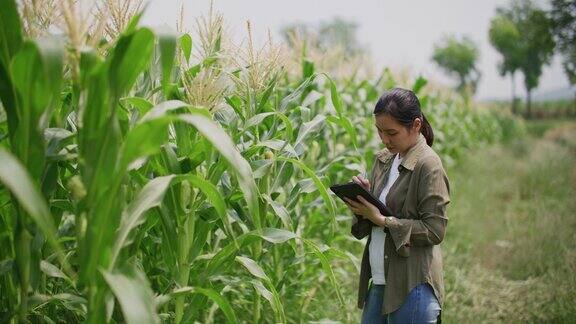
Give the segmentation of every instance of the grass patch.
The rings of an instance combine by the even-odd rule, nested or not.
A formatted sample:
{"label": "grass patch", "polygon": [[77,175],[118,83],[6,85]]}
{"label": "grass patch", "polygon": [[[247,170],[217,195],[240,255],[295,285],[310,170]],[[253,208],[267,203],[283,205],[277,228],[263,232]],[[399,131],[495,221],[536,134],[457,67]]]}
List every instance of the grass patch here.
{"label": "grass patch", "polygon": [[548,131],[554,128],[558,128],[564,126],[574,124],[574,120],[560,119],[531,119],[525,121],[526,129],[528,133],[532,136],[537,137],[541,137]]}
{"label": "grass patch", "polygon": [[[529,137],[514,141],[508,146],[497,146],[472,154],[454,170],[450,170],[453,203],[449,210],[450,224],[445,243],[445,271],[447,295],[444,316],[448,323],[471,322],[544,322],[568,323],[574,321],[576,292],[576,227],[575,206],[576,160],[573,146],[563,138],[576,136],[575,128],[563,126],[564,131],[549,130],[544,139],[539,140]],[[550,123],[531,123],[527,126],[544,134],[543,129],[552,127]],[[523,148],[524,154],[518,156],[518,147]],[[553,136],[558,132],[563,136]]]}

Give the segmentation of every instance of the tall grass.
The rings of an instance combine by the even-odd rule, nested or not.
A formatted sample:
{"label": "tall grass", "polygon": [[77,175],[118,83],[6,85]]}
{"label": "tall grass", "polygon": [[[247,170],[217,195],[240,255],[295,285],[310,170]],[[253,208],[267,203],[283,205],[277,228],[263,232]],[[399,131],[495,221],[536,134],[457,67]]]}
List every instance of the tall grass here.
{"label": "tall grass", "polygon": [[454,205],[451,210],[451,228],[445,240],[446,257],[447,301],[444,313],[448,322],[487,322],[573,323],[575,311],[573,300],[576,296],[574,289],[576,283],[574,254],[576,250],[574,209],[576,144],[573,140],[576,130],[573,126],[550,130],[544,139],[530,138],[519,138],[504,146],[495,146],[467,157],[460,166],[451,172]]}
{"label": "tall grass", "polygon": [[[379,145],[370,116],[380,91],[398,84],[388,70],[375,80],[352,77],[332,80],[304,56],[298,73],[278,68],[279,54],[272,44],[258,51],[251,42],[232,60],[223,39],[221,19],[214,13],[199,22],[198,41],[190,34],[139,26],[140,12],[111,29],[76,28],[74,14],[70,14],[66,42],[54,37],[36,38],[25,36],[15,1],[0,0],[0,96],[2,103],[0,169],[0,242],[5,248],[0,251],[1,322],[33,321],[142,322],[296,322],[316,320],[325,301],[317,301],[314,295],[330,289],[333,305],[347,306],[351,296],[343,295],[340,280],[343,267],[356,267],[359,259],[348,251],[349,219],[345,206],[336,203],[326,188],[366,169]],[[515,120],[475,109],[456,96],[447,96],[426,88],[426,79],[419,78],[401,86],[411,87],[421,95],[427,115],[437,130],[439,150],[447,161],[456,161],[462,149],[503,139],[506,122],[515,125]],[[333,317],[350,321],[353,314],[338,312]]]}

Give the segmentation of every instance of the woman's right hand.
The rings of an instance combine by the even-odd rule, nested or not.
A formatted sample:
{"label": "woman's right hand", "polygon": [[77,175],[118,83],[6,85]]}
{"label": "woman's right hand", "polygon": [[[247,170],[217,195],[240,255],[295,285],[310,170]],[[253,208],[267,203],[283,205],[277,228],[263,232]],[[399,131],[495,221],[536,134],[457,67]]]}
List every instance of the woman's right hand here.
{"label": "woman's right hand", "polygon": [[365,189],[368,191],[370,191],[370,184],[368,180],[364,178],[360,173],[358,176],[353,176],[352,180],[356,183],[360,185]]}

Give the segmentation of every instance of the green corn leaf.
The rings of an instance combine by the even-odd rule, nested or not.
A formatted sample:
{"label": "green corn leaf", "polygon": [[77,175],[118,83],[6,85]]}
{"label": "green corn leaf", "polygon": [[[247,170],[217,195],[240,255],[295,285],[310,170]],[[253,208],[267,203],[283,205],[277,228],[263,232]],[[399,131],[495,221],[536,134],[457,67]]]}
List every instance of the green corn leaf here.
{"label": "green corn leaf", "polygon": [[122,218],[115,243],[112,251],[112,255],[110,265],[110,270],[114,267],[116,259],[120,251],[128,242],[129,235],[132,230],[144,221],[143,216],[146,211],[160,204],[174,176],[170,175],[156,178],[147,183],[140,191],[134,200],[130,203],[122,214]]}
{"label": "green corn leaf", "polygon": [[182,35],[179,39],[179,43],[185,59],[189,63],[191,53],[192,49],[192,38],[189,33],[188,35],[187,33]]}
{"label": "green corn leaf", "polygon": [[298,155],[293,146],[288,143],[287,141],[279,140],[267,140],[258,143],[252,147],[258,148],[256,147],[266,147],[270,148],[274,150],[281,151],[283,150],[293,156],[293,157],[297,157]]}
{"label": "green corn leaf", "polygon": [[246,116],[245,118],[243,111],[242,110],[242,99],[236,95],[231,95],[233,96],[225,97],[225,100],[236,113],[239,118],[243,121],[245,121]]}
{"label": "green corn leaf", "polygon": [[135,32],[142,17],[146,8],[147,4],[142,9],[133,16],[132,16],[130,20],[123,31],[122,32],[120,36],[121,37],[128,35],[129,35]]}
{"label": "green corn leaf", "polygon": [[391,89],[395,87],[397,85],[393,75],[390,69],[387,67],[385,69],[381,78],[385,80],[384,83],[384,89]]}
{"label": "green corn leaf", "polygon": [[237,256],[236,260],[244,266],[251,274],[260,279],[264,280],[270,290],[269,291],[272,297],[272,306],[276,313],[279,318],[279,322],[285,322],[285,318],[284,311],[279,294],[269,278],[265,273],[261,267],[253,260],[247,257]]}
{"label": "green corn leaf", "polygon": [[270,280],[261,267],[253,260],[247,257],[240,256],[236,256],[236,261],[237,261],[243,265],[250,273],[256,277],[268,281]]}
{"label": "green corn leaf", "polygon": [[124,98],[121,100],[123,104],[129,104],[135,107],[141,115],[145,115],[149,110],[153,108],[154,105],[149,101],[143,98],[139,97],[127,97],[129,98]]}
{"label": "green corn leaf", "polygon": [[60,87],[62,75],[63,57],[63,45],[54,39],[43,38],[34,42],[30,41],[25,42],[20,50],[14,57],[11,64],[12,80],[21,100],[18,106],[19,126],[13,138],[13,150],[34,178],[39,178],[44,168],[45,154],[43,135],[43,130],[47,125],[47,121],[55,104],[60,99]]}
{"label": "green corn leaf", "polygon": [[260,113],[255,115],[248,120],[246,122],[244,126],[247,129],[252,127],[258,125],[263,122],[266,117],[272,116],[276,114],[275,112],[268,112],[264,113]]}
{"label": "green corn leaf", "polygon": [[171,118],[158,118],[147,122],[137,124],[134,128],[129,131],[123,144],[121,151],[121,155],[120,170],[125,170],[134,161],[138,158],[155,154],[160,152],[161,147],[168,139],[168,134],[167,129],[172,120]]}
{"label": "green corn leaf", "polygon": [[[221,294],[214,290],[209,288],[193,287],[183,287],[173,291],[168,298],[163,298],[165,302],[176,297],[187,294],[201,294],[207,297],[217,304],[222,311],[226,317],[228,323],[238,323],[238,320],[234,311],[230,304]],[[194,307],[194,305],[190,305],[190,307]]]}
{"label": "green corn leaf", "polygon": [[186,108],[186,112],[205,116],[209,113],[204,109],[194,108],[181,101],[174,100],[165,101],[151,108],[146,115],[144,115],[136,126],[127,133],[121,152],[120,170],[124,170],[133,162],[138,158],[155,154],[160,152],[162,145],[167,141],[168,137],[167,129],[170,124],[177,121],[176,117],[167,115],[169,112]]}
{"label": "green corn leaf", "polygon": [[198,63],[200,64],[197,64],[188,69],[189,70],[184,71],[185,76],[190,79],[194,79],[196,76],[201,70],[203,66],[202,67],[202,63]]}
{"label": "green corn leaf", "polygon": [[266,119],[271,116],[277,117],[281,119],[285,126],[285,138],[288,143],[292,141],[293,135],[293,128],[292,124],[290,120],[287,116],[280,112],[276,111],[277,112],[271,112],[261,113],[254,116],[245,122],[244,126],[245,130],[260,124]]}
{"label": "green corn leaf", "polygon": [[161,83],[164,90],[165,97],[167,96],[169,88],[168,86],[170,81],[172,69],[174,65],[175,55],[176,57],[177,34],[171,29],[167,27],[163,27],[155,29],[155,33],[158,38],[158,44],[160,49],[162,73],[162,78]]}
{"label": "green corn leaf", "polygon": [[274,228],[264,228],[261,233],[260,236],[265,240],[271,243],[277,244],[286,242],[287,241],[295,238],[298,236],[294,233],[286,230]]}
{"label": "green corn leaf", "polygon": [[15,132],[18,121],[16,106],[16,94],[11,80],[10,63],[13,57],[20,49],[23,41],[21,23],[16,1],[12,0],[0,0],[0,27],[0,99],[6,112],[10,133]]}
{"label": "green corn leaf", "polygon": [[114,247],[112,253],[112,261],[109,268],[113,268],[115,261],[118,256],[121,249],[128,243],[130,232],[144,221],[143,217],[145,212],[154,207],[159,206],[166,192],[170,185],[185,180],[190,181],[192,185],[199,189],[203,192],[215,208],[219,216],[225,225],[228,232],[233,238],[233,232],[227,216],[225,202],[215,186],[209,182],[194,175],[187,175],[177,176],[171,175],[169,176],[159,177],[152,180],[145,185],[134,200],[130,203],[122,215],[122,219]]}
{"label": "green corn leaf", "polygon": [[274,201],[267,195],[263,195],[263,197],[266,201],[272,208],[276,214],[281,220],[284,227],[288,229],[293,230],[292,222],[290,218],[290,214],[286,208],[283,205],[278,202]]}
{"label": "green corn leaf", "polygon": [[51,263],[45,260],[41,260],[40,263],[40,268],[43,273],[50,277],[59,278],[65,279],[67,282],[72,283],[71,279],[65,274],[57,267]]}
{"label": "green corn leaf", "polygon": [[0,169],[0,181],[13,195],[46,237],[53,248],[56,252],[60,262],[67,273],[71,273],[69,264],[64,257],[63,251],[57,237],[57,231],[55,226],[47,204],[34,182],[18,160],[11,154],[2,148],[0,148],[0,165],[3,165]]}
{"label": "green corn leaf", "polygon": [[[327,117],[327,120],[343,128],[349,136],[355,150],[358,151],[357,139],[357,135],[356,130],[348,118],[344,116],[338,117],[332,115]],[[332,139],[335,140],[337,139]]]}
{"label": "green corn leaf", "polygon": [[250,281],[254,287],[256,291],[268,301],[272,307],[275,307],[273,294],[265,287],[261,281],[256,279],[253,279]]}
{"label": "green corn leaf", "polygon": [[285,126],[284,138],[288,143],[292,142],[293,138],[293,128],[292,123],[288,117],[282,113],[277,111],[276,116],[278,117],[282,120]]}
{"label": "green corn leaf", "polygon": [[315,70],[315,68],[314,63],[307,59],[303,59],[305,60],[302,60],[302,69],[303,77],[304,79],[308,78],[314,74]]}
{"label": "green corn leaf", "polygon": [[160,321],[156,311],[156,304],[154,294],[151,289],[144,273],[135,268],[124,268],[123,270],[103,271],[102,274],[106,282],[118,300],[120,304],[124,318],[127,323],[141,324],[146,323],[159,323]]}
{"label": "green corn leaf", "polygon": [[336,226],[336,208],[334,202],[331,197],[323,183],[320,180],[313,171],[301,162],[297,160],[290,158],[278,157],[277,160],[282,161],[286,161],[291,163],[297,166],[306,173],[307,176],[311,178],[325,202],[328,209],[328,212],[331,218],[332,226],[332,230],[334,233]]}
{"label": "green corn leaf", "polygon": [[342,116],[344,112],[343,103],[343,102],[340,95],[337,90],[336,85],[333,81],[327,74],[323,74],[328,80],[330,84],[330,90],[332,103],[334,107],[337,112],[338,116]]}
{"label": "green corn leaf", "polygon": [[283,305],[280,296],[272,284],[268,283],[270,290],[267,289],[260,280],[254,279],[250,281],[257,292],[267,300],[274,311],[274,312],[277,317],[277,322],[282,323],[286,322]]}
{"label": "green corn leaf", "polygon": [[235,172],[238,176],[238,181],[243,192],[249,209],[253,216],[252,219],[257,229],[261,227],[260,215],[258,202],[259,192],[255,182],[252,170],[248,162],[242,156],[230,138],[221,127],[211,120],[200,114],[193,115],[189,114],[179,116],[179,120],[193,125],[220,153],[227,161],[229,165]]}
{"label": "green corn leaf", "polygon": [[306,246],[308,246],[320,261],[323,269],[325,273],[328,277],[330,282],[334,288],[336,292],[339,301],[344,308],[345,306],[344,300],[340,290],[339,285],[333,272],[332,267],[328,259],[316,244],[312,241],[307,239],[303,239]]}
{"label": "green corn leaf", "polygon": [[201,219],[197,219],[195,225],[195,231],[194,235],[195,235],[188,257],[189,262],[193,262],[199,256],[207,242],[207,239],[212,232],[213,226],[212,224],[205,221]]}
{"label": "green corn leaf", "polygon": [[179,121],[193,125],[222,155],[228,162],[230,166],[237,174],[240,186],[244,194],[250,210],[253,216],[253,222],[259,229],[260,225],[260,218],[258,206],[258,191],[250,165],[241,155],[232,141],[222,128],[206,116],[206,111],[201,109],[188,108],[188,114],[176,117],[164,116],[167,112],[187,105],[178,101],[168,101],[151,109],[147,115],[142,118],[142,123],[135,127],[128,135],[122,150],[122,157],[121,168],[127,167],[135,159],[140,156],[153,154],[159,151],[160,144],[165,140],[160,135],[171,121]]}
{"label": "green corn leaf", "polygon": [[297,237],[295,233],[279,229],[266,228],[261,230],[255,230],[241,235],[233,242],[227,245],[211,257],[209,263],[202,273],[205,279],[206,278],[212,275],[234,256],[234,253],[245,247],[258,241],[264,240],[274,244],[281,244],[289,241],[293,238]]}
{"label": "green corn leaf", "polygon": [[46,150],[46,156],[49,157],[57,156],[62,148],[67,145],[71,144],[74,137],[74,133],[62,128],[45,128],[44,131],[44,138],[46,143],[48,144]]}
{"label": "green corn leaf", "polygon": [[73,312],[82,317],[86,316],[86,307],[87,303],[86,299],[80,296],[68,293],[63,293],[52,295],[47,295],[35,293],[30,297],[31,306],[36,307],[45,305],[49,303],[55,302],[59,302],[62,306],[68,310]]}
{"label": "green corn leaf", "polygon": [[319,130],[323,124],[326,118],[324,115],[319,114],[314,117],[311,121],[303,123],[299,130],[297,138],[293,146],[297,152],[302,152],[303,148],[303,143],[304,139],[311,135],[314,132]]}
{"label": "green corn leaf", "polygon": [[[204,116],[202,112],[194,111],[197,115],[190,114],[178,116],[163,116],[165,112],[180,107],[180,102],[166,102],[163,107],[155,107],[143,118],[144,122],[139,124],[129,132],[123,147],[121,167],[124,168],[135,159],[144,155],[154,154],[159,152],[161,145],[166,139],[166,128],[172,122],[183,121],[196,127],[205,137],[225,158],[238,175],[240,185],[244,192],[249,209],[255,211],[254,222],[258,227],[260,223],[257,202],[258,192],[252,171],[248,163],[239,153],[227,134],[212,121]],[[199,178],[189,177],[189,179],[200,187],[214,205],[219,215],[223,221],[230,235],[232,235],[231,227],[228,221],[224,205],[214,187],[209,186]],[[156,116],[164,117],[153,118]]]}
{"label": "green corn leaf", "polygon": [[178,179],[181,180],[185,180],[189,181],[192,186],[199,189],[206,197],[211,204],[213,205],[217,213],[224,225],[228,235],[234,239],[234,233],[226,212],[226,203],[222,197],[222,195],[214,184],[199,177],[194,175],[186,175],[184,176],[179,176]]}
{"label": "green corn leaf", "polygon": [[316,77],[318,75],[314,74],[313,75],[306,79],[292,92],[287,96],[283,98],[280,104],[280,106],[278,110],[280,112],[285,112],[289,104],[293,103],[296,99],[298,99],[305,90],[309,87]]}
{"label": "green corn leaf", "polygon": [[425,87],[428,82],[427,79],[421,76],[419,76],[415,81],[412,87],[412,91],[416,94],[417,94]]}
{"label": "green corn leaf", "polygon": [[337,112],[338,118],[338,124],[344,128],[351,138],[353,146],[357,150],[358,145],[357,140],[357,136],[356,131],[349,119],[345,116],[344,111],[344,105],[340,95],[333,80],[326,74],[323,75],[329,80],[330,86],[331,98],[333,105]]}
{"label": "green corn leaf", "polygon": [[78,131],[78,146],[80,158],[80,167],[83,180],[88,190],[87,201],[94,203],[110,185],[110,180],[117,164],[120,135],[119,125],[117,119],[111,117],[113,113],[109,90],[107,65],[93,52],[87,51],[82,53],[81,60],[82,68],[86,70],[81,73],[86,90],[87,97],[79,111],[79,117],[81,121]]}
{"label": "green corn leaf", "polygon": [[21,23],[18,11],[17,2],[13,0],[0,0],[0,6],[2,9],[0,12],[0,65],[7,67],[11,59],[19,50],[23,40]]}
{"label": "green corn leaf", "polygon": [[[158,104],[148,111],[148,113],[142,117],[141,122],[161,117],[171,112],[181,109],[186,112],[190,111],[196,114],[200,114],[210,118],[210,113],[206,109],[193,107],[182,101],[176,100],[168,100]],[[183,109],[186,108],[186,110]]]}
{"label": "green corn leaf", "polygon": [[277,81],[277,77],[274,77],[269,83],[265,91],[262,95],[259,102],[258,107],[256,111],[257,113],[263,110],[270,97],[272,94]]}
{"label": "green corn leaf", "polygon": [[201,274],[203,279],[206,280],[210,276],[222,269],[222,265],[224,264],[233,258],[235,252],[244,246],[259,240],[255,237],[244,234],[237,238],[236,244],[229,244],[224,247],[211,257],[206,267]]}
{"label": "green corn leaf", "polygon": [[109,77],[110,87],[117,97],[128,92],[133,85],[137,78],[149,65],[154,45],[154,34],[149,28],[142,28],[132,33],[121,37],[116,46],[110,64],[110,69]]}

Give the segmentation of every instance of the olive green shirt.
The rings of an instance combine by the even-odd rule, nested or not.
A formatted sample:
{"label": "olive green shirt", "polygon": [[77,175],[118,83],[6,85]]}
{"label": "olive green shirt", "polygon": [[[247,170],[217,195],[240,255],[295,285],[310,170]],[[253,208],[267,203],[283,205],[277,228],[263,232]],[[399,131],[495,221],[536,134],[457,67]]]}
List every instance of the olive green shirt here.
{"label": "olive green shirt", "polygon": [[[441,306],[443,302],[444,291],[441,249],[439,245],[443,240],[447,224],[446,207],[449,202],[449,182],[439,157],[428,144],[421,133],[416,143],[405,155],[399,167],[399,175],[386,197],[386,204],[393,212],[393,217],[389,218],[384,248],[384,263],[386,282],[384,293],[382,313],[388,314],[398,309],[412,289],[422,283],[430,283]],[[358,308],[363,308],[371,275],[371,271],[368,252],[371,238],[372,222],[357,215],[353,220],[351,234],[359,240],[369,235],[362,259],[358,295]],[[371,192],[375,197],[379,197],[387,180],[394,155],[386,149],[376,154],[369,180],[371,184]]]}

